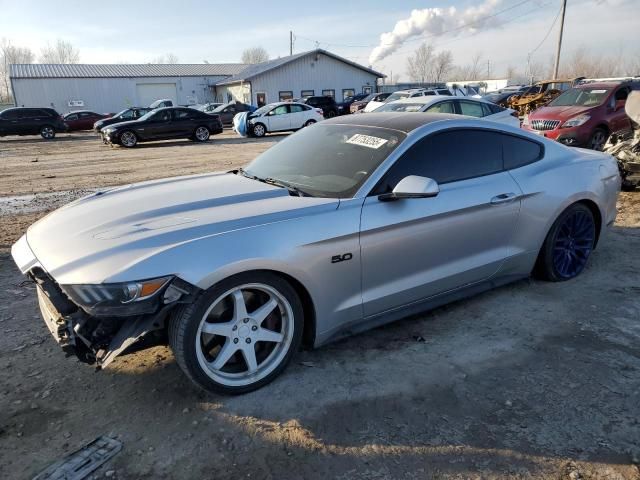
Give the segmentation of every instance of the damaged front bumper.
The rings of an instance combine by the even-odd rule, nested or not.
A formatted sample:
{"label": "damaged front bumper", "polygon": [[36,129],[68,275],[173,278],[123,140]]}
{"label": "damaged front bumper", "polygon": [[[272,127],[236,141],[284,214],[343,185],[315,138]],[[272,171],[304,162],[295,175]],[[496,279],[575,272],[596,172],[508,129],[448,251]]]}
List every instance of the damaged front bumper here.
{"label": "damaged front bumper", "polygon": [[[119,355],[148,334],[155,331],[164,332],[166,321],[170,313],[178,304],[191,302],[197,293],[197,288],[177,278],[172,281],[172,299],[168,302],[164,297],[159,297],[157,307],[152,313],[132,316],[96,316],[90,315],[69,299],[52,277],[48,275],[31,251],[24,235],[12,248],[12,254],[19,268],[36,283],[39,308],[46,325],[56,341],[68,356],[74,355],[84,363],[96,364],[99,369],[107,366]],[[174,295],[177,290],[181,295]]]}

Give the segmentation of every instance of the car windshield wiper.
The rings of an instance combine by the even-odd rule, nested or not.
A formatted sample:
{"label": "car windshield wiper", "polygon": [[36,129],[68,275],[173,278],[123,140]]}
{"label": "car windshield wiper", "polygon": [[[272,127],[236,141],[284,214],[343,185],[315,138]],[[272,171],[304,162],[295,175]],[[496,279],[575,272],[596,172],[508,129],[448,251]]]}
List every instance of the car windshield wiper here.
{"label": "car windshield wiper", "polygon": [[300,189],[292,184],[270,177],[262,178],[247,172],[242,168],[238,168],[238,169],[231,172],[239,174],[248,178],[265,183],[272,185],[281,187],[286,188],[291,192],[296,194],[301,197],[306,196],[312,197],[313,195],[307,192]]}
{"label": "car windshield wiper", "polygon": [[257,177],[256,179],[265,183],[285,188],[301,197],[306,196],[312,197],[313,195],[300,189],[292,184],[270,177],[262,179]]}

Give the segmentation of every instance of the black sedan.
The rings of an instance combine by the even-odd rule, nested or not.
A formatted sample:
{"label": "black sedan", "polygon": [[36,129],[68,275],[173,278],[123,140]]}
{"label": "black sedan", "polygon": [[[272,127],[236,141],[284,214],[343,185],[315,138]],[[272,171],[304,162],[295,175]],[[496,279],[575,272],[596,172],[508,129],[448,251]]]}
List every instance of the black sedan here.
{"label": "black sedan", "polygon": [[132,120],[136,120],[140,118],[144,115],[153,110],[147,107],[131,107],[120,112],[113,116],[108,118],[104,118],[95,122],[93,126],[94,130],[98,133],[100,133],[100,130],[105,127],[113,124]]}
{"label": "black sedan", "polygon": [[183,138],[187,138],[194,141],[203,142],[207,141],[212,134],[222,133],[223,129],[219,116],[205,113],[191,108],[181,107],[169,107],[153,110],[137,120],[113,124],[101,130],[104,143],[117,144],[127,147],[133,147],[139,142]]}

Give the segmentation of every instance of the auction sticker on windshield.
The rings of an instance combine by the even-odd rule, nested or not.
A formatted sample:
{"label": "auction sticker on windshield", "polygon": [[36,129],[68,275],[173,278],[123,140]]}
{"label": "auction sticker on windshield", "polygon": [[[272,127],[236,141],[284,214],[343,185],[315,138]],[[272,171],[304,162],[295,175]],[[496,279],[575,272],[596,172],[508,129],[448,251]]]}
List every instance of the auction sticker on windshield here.
{"label": "auction sticker on windshield", "polygon": [[381,138],[368,135],[360,134],[355,134],[345,142],[347,143],[363,146],[368,148],[377,149],[384,145],[389,140]]}

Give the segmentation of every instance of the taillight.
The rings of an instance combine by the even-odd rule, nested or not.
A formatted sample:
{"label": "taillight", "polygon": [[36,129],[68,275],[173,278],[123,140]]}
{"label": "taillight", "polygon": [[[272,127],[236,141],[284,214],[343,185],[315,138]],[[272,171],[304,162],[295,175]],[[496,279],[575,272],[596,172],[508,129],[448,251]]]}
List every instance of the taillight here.
{"label": "taillight", "polygon": [[314,109],[316,110],[316,112],[322,115],[324,115],[324,113],[322,109],[318,108]]}

